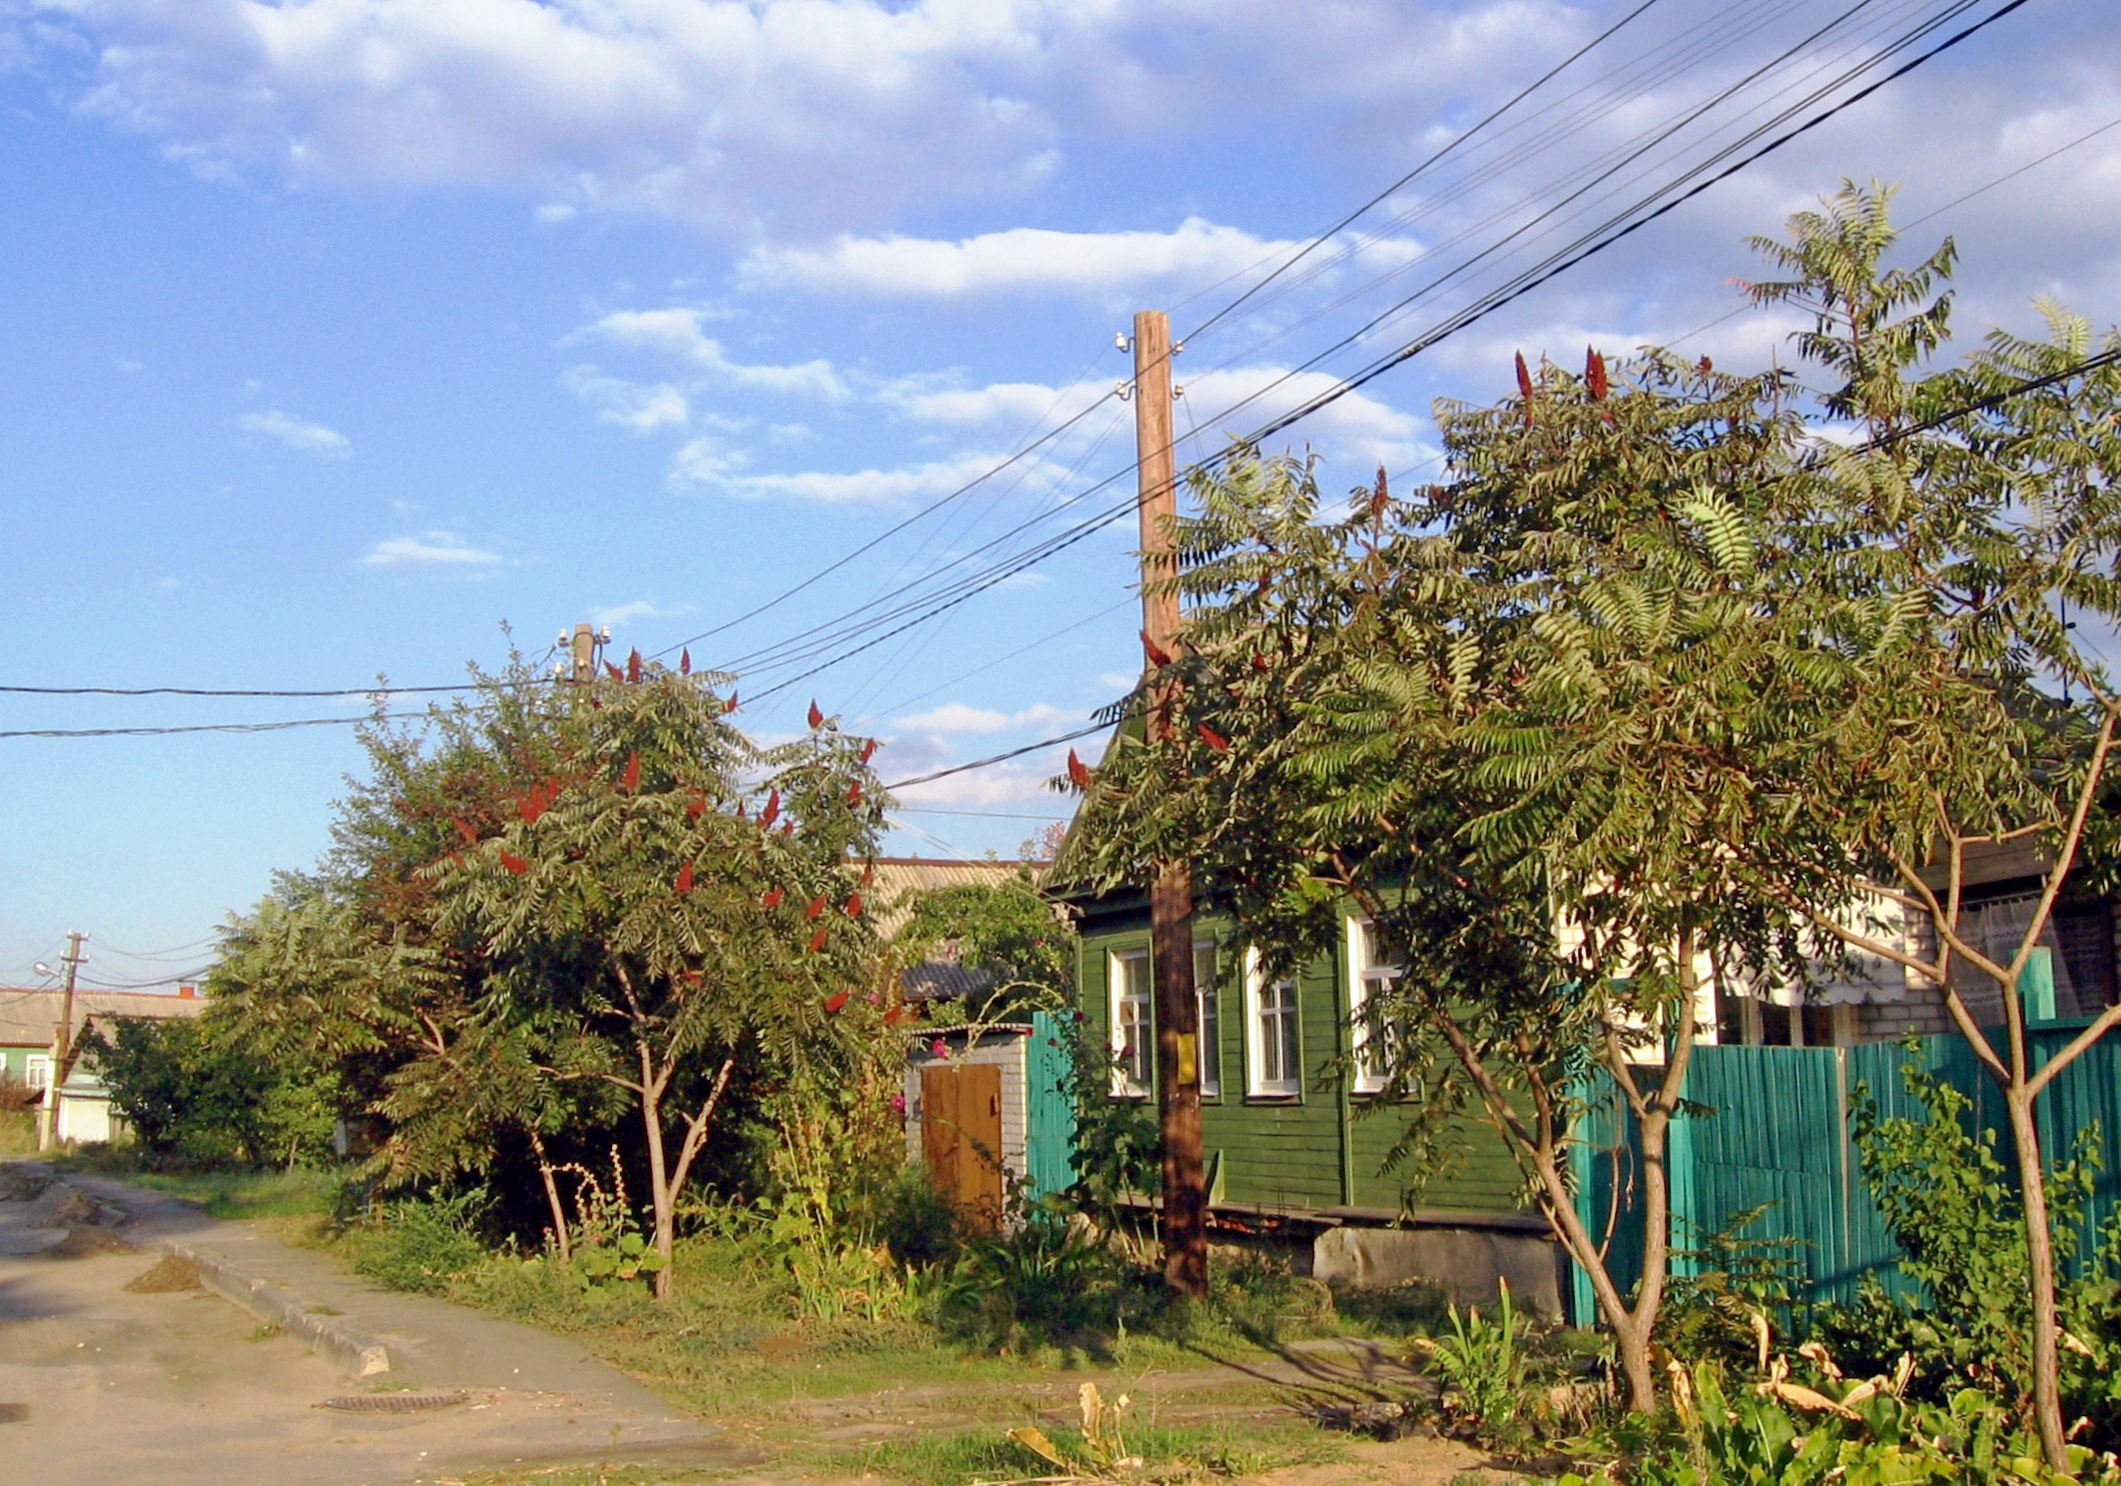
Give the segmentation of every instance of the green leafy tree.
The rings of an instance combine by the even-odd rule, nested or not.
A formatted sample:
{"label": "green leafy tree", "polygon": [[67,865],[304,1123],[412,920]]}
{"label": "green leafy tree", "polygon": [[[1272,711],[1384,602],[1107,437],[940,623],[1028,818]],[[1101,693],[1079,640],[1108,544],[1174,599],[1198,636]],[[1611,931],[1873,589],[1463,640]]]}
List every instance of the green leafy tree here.
{"label": "green leafy tree", "polygon": [[[1782,621],[1778,640],[1804,663],[1776,726],[1749,740],[1726,778],[1780,798],[1785,819],[1773,838],[1724,842],[1768,893],[1825,933],[1939,988],[1953,1021],[2001,1092],[2016,1159],[2030,1278],[2030,1367],[2035,1421],[2048,1463],[2060,1469],[2067,1449],[2059,1386],[2056,1241],[2037,1098],[2049,1083],[2121,1019],[2110,1006],[2051,1057],[2036,1059],[2018,986],[2058,899],[2070,885],[2110,886],[2121,852],[2107,779],[2121,699],[2091,636],[2113,630],[2121,605],[2114,565],[2121,534],[2115,475],[2121,471],[2121,339],[2046,303],[2046,340],[1995,332],[1960,368],[1924,370],[1949,331],[1951,243],[1910,269],[1887,266],[1896,242],[1886,189],[1847,186],[1819,210],[1792,217],[1787,240],[1755,243],[1787,277],[1750,286],[1757,301],[1795,305],[1815,316],[1799,347],[1835,380],[1822,391],[1826,408],[1865,436],[1856,448],[1824,448],[1805,470],[1821,512],[1816,556],[1762,594],[1771,603],[1801,583],[1832,598],[1809,627]],[[2019,942],[1999,952],[1971,941],[1960,911],[1970,857],[2028,848],[2039,865],[2036,904]],[[1878,932],[1856,908],[1874,902],[1927,932],[1903,937]],[[1983,1028],[1964,986],[1984,982],[2003,1025]],[[1748,519],[1733,534],[1749,541],[1760,528]]]}
{"label": "green leafy tree", "polygon": [[[2044,1067],[2034,1068],[2015,985],[2076,861],[2115,862],[2112,821],[2099,802],[2115,726],[2114,688],[2064,617],[2112,628],[2117,372],[2092,356],[2089,328],[2055,311],[2046,343],[1997,335],[1961,369],[1921,373],[1948,327],[1951,248],[1896,270],[1884,191],[1851,187],[1764,249],[1792,275],[1752,292],[1817,314],[1799,349],[1830,378],[1816,396],[1830,423],[1856,422],[1861,442],[1808,436],[1807,389],[1780,374],[1737,379],[1654,352],[1622,365],[1518,367],[1519,396],[1495,407],[1442,406],[1448,479],[1404,498],[1361,491],[1347,520],[1322,523],[1306,467],[1243,457],[1195,489],[1203,512],[1183,533],[1192,621],[1182,678],[1189,717],[1168,749],[1124,741],[1098,775],[1069,868],[1107,882],[1136,879],[1159,854],[1193,859],[1277,966],[1319,951],[1351,899],[1408,968],[1357,1038],[1400,1080],[1425,1079],[1428,1122],[1455,1097],[1478,1102],[1523,1164],[1531,1194],[1592,1284],[1639,1406],[1655,1394],[1647,1347],[1662,1294],[1669,1211],[1663,1157],[1706,990],[1807,980],[1854,950],[1894,960],[1936,984],[2004,1094],[2019,1159],[2030,1265],[2035,1412],[2051,1462],[2064,1458],[2055,1386],[2052,1243],[2034,1098],[2121,1014],[2109,1009]],[[1609,1075],[1642,1141],[1645,1273],[1623,1296],[1575,1214],[1565,1157],[1587,1068]],[[1985,957],[1958,932],[1967,852],[2036,842],[2047,865],[2033,925],[2009,960]],[[1950,973],[1956,961],[1991,979],[2007,1021],[1999,1043],[1980,1029]],[[1935,954],[1888,930],[1902,914],[1929,921]]]}
{"label": "green leafy tree", "polygon": [[565,1157],[628,1121],[647,1176],[658,1293],[668,1295],[679,1201],[733,1098],[757,1103],[804,1068],[851,1067],[884,1043],[868,990],[880,963],[861,897],[884,805],[863,742],[824,720],[788,745],[758,748],[739,729],[715,678],[635,663],[620,677],[555,688],[518,661],[468,699],[407,726],[377,725],[367,733],[370,767],[339,808],[332,852],[314,875],[285,877],[272,897],[230,929],[212,994],[261,1038],[343,1069],[353,1103],[383,1126],[373,1168],[395,1182],[493,1174],[511,1140],[531,1149],[557,1246],[566,1253],[570,1226],[556,1175]]}
{"label": "green leafy tree", "polygon": [[153,1155],[198,1162],[231,1161],[248,1165],[283,1164],[330,1158],[338,1106],[336,1085],[328,1072],[291,1067],[264,1056],[237,1025],[214,1010],[199,1018],[122,1018],[90,1032],[82,1045],[142,1147]]}
{"label": "green leafy tree", "polygon": [[571,697],[553,732],[551,773],[528,780],[509,819],[490,836],[466,822],[461,844],[418,874],[441,894],[436,927],[471,944],[482,959],[491,1000],[512,1026],[543,1028],[556,1051],[551,1073],[562,1081],[593,1080],[623,1092],[635,1106],[646,1151],[658,1296],[670,1294],[678,1202],[740,1066],[749,1058],[785,1071],[817,1045],[875,1034],[869,992],[879,958],[860,893],[881,823],[882,791],[862,760],[866,743],[818,720],[803,739],[773,748],[756,748],[734,725],[710,678],[636,666],[637,680],[601,682]]}
{"label": "green leafy tree", "polygon": [[[1770,680],[1717,634],[1728,608],[1707,595],[1722,568],[1697,507],[1702,489],[1759,488],[1784,459],[1788,430],[1774,408],[1775,385],[1653,356],[1612,373],[1597,362],[1580,378],[1547,366],[1518,401],[1498,408],[1447,407],[1442,426],[1456,479],[1397,501],[1383,486],[1360,492],[1347,519],[1324,523],[1308,466],[1241,455],[1216,480],[1195,482],[1202,513],[1183,533],[1191,611],[1184,691],[1191,714],[1174,751],[1123,741],[1097,774],[1076,860],[1110,883],[1134,878],[1158,852],[1186,855],[1233,909],[1274,975],[1335,944],[1345,906],[1364,912],[1404,972],[1355,1030],[1361,1062],[1425,1101],[1398,1154],[1437,1152],[1460,1108],[1484,1113],[1520,1163],[1531,1198],[1591,1281],[1639,1407],[1656,1398],[1649,1348],[1661,1304],[1669,1239],[1669,1192],[1662,1158],[1697,1030],[1703,966],[1740,957],[1763,964],[1786,952],[1785,917],[1744,891],[1685,788],[1706,738]],[[1607,1268],[1605,1240],[1578,1219],[1570,1171],[1571,1132],[1594,1067],[1619,1089],[1644,1151],[1642,1280],[1630,1296]],[[1757,822],[1757,805],[1731,798],[1717,804]]]}
{"label": "green leafy tree", "polygon": [[901,960],[910,963],[929,958],[944,959],[987,974],[992,982],[988,1009],[999,1010],[1015,1005],[1063,1005],[1070,999],[1074,976],[1076,935],[1037,888],[1027,868],[1001,882],[951,886],[919,893],[894,941]]}

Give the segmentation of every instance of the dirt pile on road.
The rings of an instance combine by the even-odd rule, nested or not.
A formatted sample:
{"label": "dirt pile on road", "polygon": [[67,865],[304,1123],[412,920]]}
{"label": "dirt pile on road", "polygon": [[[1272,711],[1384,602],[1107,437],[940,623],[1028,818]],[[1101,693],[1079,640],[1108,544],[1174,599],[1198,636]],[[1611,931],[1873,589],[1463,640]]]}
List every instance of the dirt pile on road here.
{"label": "dirt pile on road", "polygon": [[146,1294],[175,1293],[204,1289],[199,1269],[194,1260],[176,1255],[168,1255],[122,1287],[128,1292]]}
{"label": "dirt pile on road", "polygon": [[13,1164],[0,1164],[0,1201],[34,1201],[51,1185],[52,1178],[40,1170]]}

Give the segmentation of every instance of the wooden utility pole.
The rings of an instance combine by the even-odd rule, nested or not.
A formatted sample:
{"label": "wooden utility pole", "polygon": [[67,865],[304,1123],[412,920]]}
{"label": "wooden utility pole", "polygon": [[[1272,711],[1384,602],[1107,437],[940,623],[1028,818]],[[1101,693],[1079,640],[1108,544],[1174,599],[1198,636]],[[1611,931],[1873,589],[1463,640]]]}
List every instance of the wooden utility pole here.
{"label": "wooden utility pole", "polygon": [[[1193,892],[1189,863],[1169,858],[1155,863],[1150,898],[1159,1113],[1162,1154],[1161,1228],[1166,1282],[1175,1292],[1197,1298],[1207,1295],[1206,1191],[1199,1089],[1198,1011],[1192,945]],[[1172,423],[1171,345],[1168,318],[1163,311],[1140,311],[1134,316],[1134,391],[1138,461],[1143,633],[1148,668],[1157,671],[1157,651],[1175,660],[1181,655],[1175,526],[1177,509]],[[1169,742],[1178,717],[1179,683],[1168,671],[1151,684],[1147,728],[1151,744]]]}
{"label": "wooden utility pole", "polygon": [[592,625],[586,622],[575,625],[571,645],[572,681],[577,684],[586,684],[595,680],[597,637]]}
{"label": "wooden utility pole", "polygon": [[55,1144],[60,1091],[70,1075],[73,1061],[72,1030],[77,973],[85,957],[81,947],[88,936],[77,930],[68,935],[68,949],[62,960],[64,971],[61,1015],[56,1024],[51,1067],[38,1121],[38,1147],[40,1151],[49,1150]]}

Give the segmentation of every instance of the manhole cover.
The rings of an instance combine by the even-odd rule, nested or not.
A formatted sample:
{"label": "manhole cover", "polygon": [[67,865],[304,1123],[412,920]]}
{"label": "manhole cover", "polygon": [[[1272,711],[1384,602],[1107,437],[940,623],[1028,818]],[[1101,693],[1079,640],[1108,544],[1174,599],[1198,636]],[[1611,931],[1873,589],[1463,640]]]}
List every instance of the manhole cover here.
{"label": "manhole cover", "polygon": [[318,1407],[337,1411],[367,1413],[404,1413],[444,1408],[464,1404],[467,1396],[461,1392],[444,1393],[388,1393],[340,1396],[323,1400]]}

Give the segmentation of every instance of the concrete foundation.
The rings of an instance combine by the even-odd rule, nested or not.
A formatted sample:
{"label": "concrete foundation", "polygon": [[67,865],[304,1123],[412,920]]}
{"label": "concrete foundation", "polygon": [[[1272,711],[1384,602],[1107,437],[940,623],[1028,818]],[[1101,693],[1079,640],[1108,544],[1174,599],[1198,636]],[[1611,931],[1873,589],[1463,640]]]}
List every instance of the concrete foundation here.
{"label": "concrete foundation", "polygon": [[1540,1234],[1505,1230],[1439,1227],[1381,1227],[1346,1225],[1322,1231],[1311,1241],[1310,1272],[1316,1279],[1365,1287],[1427,1281],[1436,1284],[1458,1305],[1494,1304],[1499,1279],[1507,1279],[1516,1305],[1552,1318],[1563,1314],[1562,1259],[1555,1242]]}

